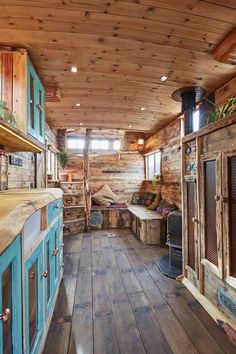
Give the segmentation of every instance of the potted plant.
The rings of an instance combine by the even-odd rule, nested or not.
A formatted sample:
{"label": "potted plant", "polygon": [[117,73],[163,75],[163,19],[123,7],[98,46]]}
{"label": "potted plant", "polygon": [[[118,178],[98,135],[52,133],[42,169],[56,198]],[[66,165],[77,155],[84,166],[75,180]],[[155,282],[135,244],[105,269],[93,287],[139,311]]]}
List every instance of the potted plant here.
{"label": "potted plant", "polygon": [[62,173],[59,173],[59,178],[61,182],[67,182],[69,178],[69,176],[68,174],[64,172],[64,170],[67,164],[68,160],[68,156],[66,152],[62,151],[62,152],[57,153],[57,159],[59,167],[62,171]]}

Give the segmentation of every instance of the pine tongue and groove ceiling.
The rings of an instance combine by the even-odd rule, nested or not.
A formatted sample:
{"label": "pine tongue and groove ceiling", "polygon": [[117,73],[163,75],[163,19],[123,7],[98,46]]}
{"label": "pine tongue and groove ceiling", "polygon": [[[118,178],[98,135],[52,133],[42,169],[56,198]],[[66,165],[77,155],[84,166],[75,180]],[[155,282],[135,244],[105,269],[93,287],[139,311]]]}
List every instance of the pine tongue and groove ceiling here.
{"label": "pine tongue and groove ceiling", "polygon": [[[45,86],[53,86],[61,88],[62,98],[60,102],[47,102],[46,107],[47,120],[51,127],[59,127],[78,128],[82,122],[84,127],[99,128],[110,128],[150,132],[159,129],[173,119],[180,111],[180,105],[169,97],[175,89],[187,85],[200,85],[208,91],[214,90],[235,76],[235,66],[217,62],[212,55],[214,49],[235,26],[236,18],[236,0],[138,0],[108,1],[94,0],[31,0],[27,1],[15,0],[0,0],[0,45],[22,47],[27,49]],[[77,66],[79,70],[76,74],[71,73],[70,66]],[[166,82],[160,82],[162,74],[168,77]],[[80,107],[75,106],[79,101]],[[145,108],[142,112],[141,107]]]}

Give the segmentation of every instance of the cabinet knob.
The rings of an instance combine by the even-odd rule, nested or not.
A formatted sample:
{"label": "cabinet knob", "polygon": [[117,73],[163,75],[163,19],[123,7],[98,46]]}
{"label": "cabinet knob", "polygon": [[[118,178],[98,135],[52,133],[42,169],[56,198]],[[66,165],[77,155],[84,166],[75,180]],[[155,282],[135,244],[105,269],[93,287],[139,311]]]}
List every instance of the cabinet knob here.
{"label": "cabinet knob", "polygon": [[5,309],[3,314],[0,314],[0,319],[3,323],[7,323],[10,317],[11,312],[9,308],[7,308]]}
{"label": "cabinet knob", "polygon": [[42,273],[42,277],[47,278],[48,276],[48,271],[46,271]]}
{"label": "cabinet knob", "polygon": [[30,275],[30,279],[35,279],[35,272],[31,272]]}
{"label": "cabinet knob", "polygon": [[54,206],[55,209],[58,209],[59,207],[58,203],[57,205],[56,203]]}
{"label": "cabinet knob", "polygon": [[199,221],[194,217],[193,216],[192,221],[193,223],[197,223]]}
{"label": "cabinet knob", "polygon": [[58,252],[58,248],[55,248],[53,251],[52,255],[55,256],[56,256]]}
{"label": "cabinet knob", "polygon": [[216,195],[214,197],[215,201],[219,201],[220,200],[220,196]]}

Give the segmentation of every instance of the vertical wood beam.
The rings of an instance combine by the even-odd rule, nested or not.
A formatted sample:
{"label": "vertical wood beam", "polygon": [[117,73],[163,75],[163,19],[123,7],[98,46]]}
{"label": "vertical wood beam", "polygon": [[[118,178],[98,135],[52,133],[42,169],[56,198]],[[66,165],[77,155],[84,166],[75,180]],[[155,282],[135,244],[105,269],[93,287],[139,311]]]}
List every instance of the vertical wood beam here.
{"label": "vertical wood beam", "polygon": [[85,209],[85,214],[86,222],[85,227],[87,232],[89,229],[89,221],[91,209],[91,194],[89,186],[89,150],[90,138],[92,130],[93,129],[86,129],[86,130],[83,153],[83,185],[84,189]]}

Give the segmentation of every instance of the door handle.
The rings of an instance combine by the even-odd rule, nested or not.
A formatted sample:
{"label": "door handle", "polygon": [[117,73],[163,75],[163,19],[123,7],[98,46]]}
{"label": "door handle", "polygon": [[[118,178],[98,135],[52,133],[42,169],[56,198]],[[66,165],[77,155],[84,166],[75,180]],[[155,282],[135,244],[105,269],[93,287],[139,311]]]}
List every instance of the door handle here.
{"label": "door handle", "polygon": [[223,196],[221,196],[221,201],[224,203],[228,201],[228,198]]}
{"label": "door handle", "polygon": [[220,196],[216,195],[214,197],[215,201],[219,201],[220,200]]}
{"label": "door handle", "polygon": [[48,271],[46,271],[42,273],[42,277],[47,278],[48,276]]}
{"label": "door handle", "polygon": [[194,216],[192,219],[193,224],[194,223],[198,223],[198,221]]}
{"label": "door handle", "polygon": [[35,279],[35,272],[31,272],[30,275],[30,279]]}
{"label": "door handle", "polygon": [[55,256],[56,256],[59,250],[58,248],[55,248],[53,251],[52,255]]}
{"label": "door handle", "polygon": [[7,323],[10,317],[11,312],[9,308],[7,308],[5,309],[3,314],[0,314],[0,319],[3,323]]}

